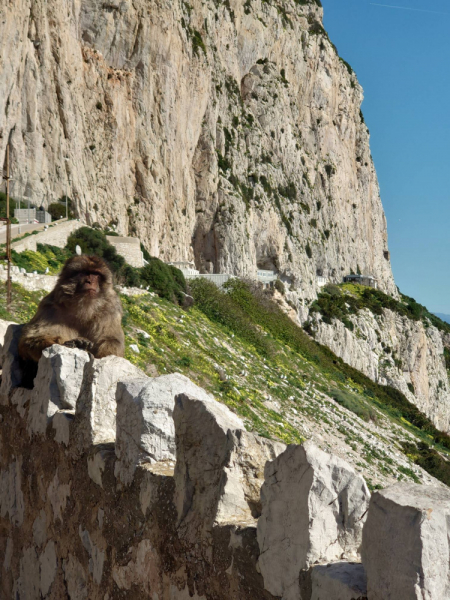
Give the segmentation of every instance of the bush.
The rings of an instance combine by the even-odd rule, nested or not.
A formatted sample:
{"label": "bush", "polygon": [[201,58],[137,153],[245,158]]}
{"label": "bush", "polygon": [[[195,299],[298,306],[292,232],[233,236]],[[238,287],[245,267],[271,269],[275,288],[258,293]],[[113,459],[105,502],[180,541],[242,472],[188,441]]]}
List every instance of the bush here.
{"label": "bush", "polygon": [[158,259],[150,257],[149,264],[140,269],[140,279],[145,288],[148,286],[161,297],[182,304],[186,293],[186,282],[184,276],[180,270],[172,266],[167,265]]}
{"label": "bush", "polygon": [[308,257],[308,258],[312,258],[312,250],[308,242],[305,248],[306,253]]}
{"label": "bush", "polygon": [[376,421],[376,411],[371,407],[362,405],[361,402],[350,393],[336,388],[331,392],[331,396],[337,403],[346,408],[358,416],[363,420],[367,422],[372,421]]}
{"label": "bush", "polygon": [[285,294],[285,286],[283,282],[279,279],[277,279],[274,284],[275,289],[280,293],[283,295]]}
{"label": "bush", "polygon": [[348,315],[355,314],[361,309],[366,308],[376,315],[383,315],[383,309],[388,309],[400,315],[415,321],[421,320],[426,324],[430,321],[433,325],[442,331],[450,333],[450,324],[446,323],[431,313],[423,306],[418,303],[412,298],[402,295],[399,301],[377,289],[358,285],[352,286],[356,293],[345,293],[347,288],[329,284],[324,287],[317,300],[311,307],[312,311],[321,313],[325,323],[331,324],[333,318],[343,321]]}
{"label": "bush", "polygon": [[[58,220],[66,217],[66,198],[67,197],[63,196],[56,202],[49,205],[47,209],[53,220]],[[72,209],[72,200],[68,197],[68,216],[70,219],[75,217]]]}
{"label": "bush", "polygon": [[36,272],[43,274],[47,272],[50,274],[58,274],[64,263],[70,256],[70,252],[51,245],[37,244],[37,252],[27,250],[21,253],[12,250],[11,254],[13,264],[20,268],[24,268],[27,272]]}
{"label": "bush", "polygon": [[66,247],[73,255],[78,244],[84,254],[94,254],[105,259],[114,274],[119,275],[120,270],[125,267],[125,259],[117,253],[116,249],[107,241],[106,236],[102,231],[92,229],[88,227],[82,227],[71,234],[68,239]]}
{"label": "bush", "polygon": [[51,216],[52,217],[52,221],[55,221],[66,217],[66,210],[65,206],[59,203],[53,203],[48,206],[47,211]]}

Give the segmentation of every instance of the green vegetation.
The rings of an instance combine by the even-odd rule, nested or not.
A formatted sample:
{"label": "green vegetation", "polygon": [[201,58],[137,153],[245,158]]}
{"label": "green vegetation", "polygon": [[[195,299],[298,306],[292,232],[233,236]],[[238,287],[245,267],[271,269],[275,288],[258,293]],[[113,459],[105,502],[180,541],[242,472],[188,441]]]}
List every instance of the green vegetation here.
{"label": "green vegetation", "polygon": [[73,255],[78,244],[85,254],[95,254],[102,257],[106,260],[114,274],[116,282],[131,287],[142,287],[150,289],[163,298],[176,302],[183,303],[186,291],[186,284],[183,274],[176,268],[168,265],[146,253],[145,257],[149,264],[140,269],[133,268],[125,262],[124,258],[118,254],[115,248],[107,240],[104,232],[86,227],[82,227],[71,234],[68,239],[67,246],[69,252]]}
{"label": "green vegetation", "polygon": [[[443,448],[450,451],[450,436],[437,430],[433,423],[399,391],[388,386],[381,386],[345,363],[327,348],[313,341],[261,290],[239,280],[232,280],[225,285],[227,291],[213,290],[208,282],[198,280],[192,290],[197,305],[211,320],[219,322],[240,338],[252,343],[257,351],[268,357],[274,357],[275,348],[272,341],[277,340],[307,361],[316,365],[321,372],[333,380],[356,385],[362,392],[359,397],[334,389],[323,390],[338,402],[363,418],[373,418],[375,407],[391,417],[402,422],[419,431],[424,443],[426,438]],[[450,464],[445,462],[448,468],[450,477]]]}
{"label": "green vegetation", "polygon": [[341,57],[339,57],[339,59],[341,62],[346,68],[349,74],[352,75],[354,72],[350,64]]}
{"label": "green vegetation", "polygon": [[[67,197],[63,196],[56,202],[49,205],[47,209],[53,220],[58,220],[66,217],[66,198]],[[70,219],[74,218],[74,214],[72,208],[72,201],[69,197],[67,200],[68,206],[68,218]]]}
{"label": "green vegetation", "polygon": [[[150,256],[143,247],[144,257],[149,264],[140,269],[134,268],[127,264],[125,260],[107,240],[104,231],[83,227],[70,234],[66,247],[62,249],[49,245],[38,244],[37,252],[27,251],[20,253],[12,251],[12,263],[31,272],[58,274],[67,259],[75,255],[75,249],[78,244],[84,254],[95,254],[104,258],[110,267],[114,275],[115,282],[130,287],[142,287],[155,292],[161,297],[173,302],[181,304],[185,303],[187,287],[183,274],[180,270],[166,264],[156,258]],[[108,235],[114,234],[109,231]]]}
{"label": "green vegetation", "polygon": [[309,241],[306,245],[305,250],[308,257],[308,258],[312,258],[312,250],[310,246]]}
{"label": "green vegetation", "polygon": [[111,269],[119,279],[122,279],[124,274],[123,271],[126,264],[124,258],[118,254],[115,248],[107,241],[106,236],[102,231],[86,227],[82,227],[70,234],[66,246],[71,255],[75,255],[75,249],[78,244],[84,254],[95,254],[105,259],[108,263]]}
{"label": "green vegetation", "polygon": [[[7,198],[5,192],[0,192],[0,218],[6,218],[6,202]],[[10,215],[11,223],[16,224],[18,223],[18,220],[14,218],[14,208],[16,207],[17,201],[10,196]],[[21,204],[19,199],[18,204],[20,208]],[[30,206],[34,208],[34,204]]]}
{"label": "green vegetation", "polygon": [[[385,428],[399,437],[395,445],[411,460],[445,483],[450,483],[450,466],[444,456],[450,449],[450,437],[438,431],[431,422],[397,390],[377,384],[346,364],[327,348],[318,344],[293,322],[273,300],[272,293],[248,282],[232,279],[222,290],[202,279],[194,280],[191,288],[196,304],[186,312],[172,301],[178,290],[167,291],[174,279],[180,289],[185,283],[180,272],[171,268],[171,281],[154,258],[146,272],[153,288],[161,297],[151,294],[133,297],[122,296],[124,311],[123,323],[126,334],[126,358],[143,369],[155,369],[160,373],[182,372],[243,417],[249,429],[267,437],[280,439],[287,443],[300,443],[303,439],[293,418],[294,414],[315,423],[326,431],[338,431],[352,450],[361,455],[361,470],[367,470],[367,464],[375,467],[382,473],[416,480],[413,469],[393,465],[392,459],[360,438],[345,423],[350,423],[347,410],[366,422],[376,422],[380,432]],[[13,315],[0,310],[0,318],[24,322],[32,316],[44,292],[31,293],[13,285]],[[52,259],[48,248],[40,247],[39,254],[57,262],[64,259],[62,250],[56,251]],[[341,286],[327,286],[327,295],[339,299],[343,294]],[[97,237],[89,237],[83,243],[100,246],[104,251],[103,242]],[[5,296],[4,286],[0,286],[0,305]],[[138,354],[129,348],[135,344],[140,348]],[[325,396],[335,401],[324,400]]]}
{"label": "green vegetation", "polygon": [[294,0],[296,4],[300,5],[304,5],[315,4],[320,7],[322,7],[322,5],[321,0]]}
{"label": "green vegetation", "polygon": [[207,53],[206,47],[202,38],[201,33],[197,30],[193,30],[191,31],[192,41],[192,46],[194,52],[198,57],[200,49],[204,54],[206,57]]}
{"label": "green vegetation", "polygon": [[331,324],[334,318],[343,321],[350,315],[357,314],[360,309],[369,309],[374,315],[383,315],[383,309],[388,309],[414,321],[422,321],[427,327],[430,323],[442,331],[450,334],[450,325],[441,320],[412,298],[402,295],[399,301],[379,290],[357,284],[343,284],[338,286],[334,285],[328,285],[324,287],[317,300],[312,305],[310,310],[321,314],[325,323]]}
{"label": "green vegetation", "polygon": [[72,254],[66,249],[61,249],[57,247],[49,245],[37,244],[37,252],[29,251],[25,251],[21,253],[12,250],[12,262],[20,268],[24,268],[28,272],[36,272],[40,274],[47,273],[53,275],[59,273],[64,263]]}

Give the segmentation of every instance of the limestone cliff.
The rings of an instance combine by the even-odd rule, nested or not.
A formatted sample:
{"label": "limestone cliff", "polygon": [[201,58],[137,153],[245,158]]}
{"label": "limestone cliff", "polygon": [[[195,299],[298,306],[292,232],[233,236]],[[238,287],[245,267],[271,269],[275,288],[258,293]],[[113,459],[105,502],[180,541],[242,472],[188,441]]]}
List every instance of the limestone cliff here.
{"label": "limestone cliff", "polygon": [[273,269],[304,298],[314,298],[318,274],[338,283],[346,272],[360,270],[377,276],[383,291],[396,294],[389,258],[385,218],[369,147],[369,134],[360,110],[363,92],[351,68],[340,59],[322,26],[320,0],[190,0],[150,0],[79,0],[67,4],[52,0],[5,0],[0,7],[0,157],[4,158],[7,141],[11,142],[15,193],[45,204],[69,190],[77,213],[86,223],[116,224],[118,233],[138,235],[152,254],[165,260],[194,259],[201,271],[226,271],[241,275],[254,275],[257,267]]}
{"label": "limestone cliff", "polygon": [[346,362],[380,384],[389,385],[399,390],[426,415],[431,419],[438,429],[445,432],[450,431],[450,384],[444,354],[444,342],[448,346],[448,337],[431,324],[409,319],[391,310],[385,309],[381,315],[375,315],[367,308],[348,318],[354,326],[350,329],[342,322],[336,319],[329,325],[319,318],[313,318],[315,339],[328,347]]}

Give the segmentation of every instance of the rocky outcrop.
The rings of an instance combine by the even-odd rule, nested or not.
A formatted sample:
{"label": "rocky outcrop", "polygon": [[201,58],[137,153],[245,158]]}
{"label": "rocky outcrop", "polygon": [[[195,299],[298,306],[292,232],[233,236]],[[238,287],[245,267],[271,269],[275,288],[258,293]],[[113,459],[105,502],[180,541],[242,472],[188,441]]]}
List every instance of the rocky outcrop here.
{"label": "rocky outcrop", "polygon": [[[45,600],[104,600],[108,598],[227,600],[368,600],[408,598],[447,599],[449,555],[446,524],[450,495],[445,487],[398,485],[370,496],[364,481],[347,463],[321,451],[311,443],[288,447],[246,431],[240,418],[186,378],[177,374],[150,379],[125,360],[114,357],[96,360],[83,351],[54,346],[44,351],[33,390],[21,388],[22,365],[17,359],[17,339],[21,326],[9,327],[2,354],[3,374],[0,402],[0,595],[2,599]],[[363,566],[358,552],[363,534]]]}
{"label": "rocky outcrop", "polygon": [[370,497],[365,481],[345,462],[320,450],[309,441],[301,446],[291,446],[276,459],[266,464],[265,481],[261,491],[262,513],[258,523],[258,541],[261,552],[259,564],[266,588],[274,595],[287,600],[294,600],[300,597],[300,573],[307,570],[314,564],[341,560],[358,560],[363,527]]}
{"label": "rocky outcrop", "polygon": [[431,419],[438,429],[448,433],[450,429],[450,385],[445,362],[443,337],[440,331],[430,324],[426,327],[422,321],[414,321],[387,309],[383,309],[383,315],[374,315],[368,308],[348,317],[353,324],[352,331],[341,322],[335,319],[331,325],[323,322],[320,318],[314,321],[314,337],[320,343],[329,347],[337,356],[378,383],[391,386],[399,390],[426,415]]}
{"label": "rocky outcrop", "polygon": [[0,65],[0,160],[9,141],[16,194],[31,197],[36,203],[49,202],[69,191],[77,214],[85,223],[115,226],[119,234],[139,236],[151,254],[166,260],[194,259],[201,272],[229,272],[239,275],[255,275],[257,267],[275,270],[301,298],[314,298],[318,273],[338,283],[347,272],[359,270],[376,275],[383,290],[396,294],[387,247],[386,223],[369,146],[369,134],[360,111],[362,91],[354,73],[339,57],[322,26],[322,10],[318,1],[275,0],[185,1],[147,3],[143,0],[80,1],[67,6],[55,0],[20,0],[0,6],[0,55],[7,58]]}
{"label": "rocky outcrop", "polygon": [[449,490],[428,486],[424,487],[403,483],[376,493],[372,497],[363,536],[362,557],[367,574],[368,596],[370,600],[384,600],[388,598],[401,598],[407,600],[436,600],[450,597],[450,569],[449,526],[450,494]]}

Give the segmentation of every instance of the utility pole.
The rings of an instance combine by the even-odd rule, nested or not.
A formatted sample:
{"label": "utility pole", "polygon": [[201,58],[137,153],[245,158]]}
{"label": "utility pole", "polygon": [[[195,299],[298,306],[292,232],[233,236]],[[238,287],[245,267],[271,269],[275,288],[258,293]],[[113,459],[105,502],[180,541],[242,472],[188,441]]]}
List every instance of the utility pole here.
{"label": "utility pole", "polygon": [[70,185],[70,176],[68,170],[68,165],[69,157],[67,156],[62,158],[65,162],[66,180],[66,192],[65,196],[66,204],[66,220],[68,220],[68,193]]}
{"label": "utility pole", "polygon": [[10,190],[10,158],[9,154],[10,148],[9,149],[9,142],[6,148],[6,173],[3,177],[6,181],[6,220],[5,218],[7,228],[6,233],[6,248],[7,272],[7,311],[11,312],[11,232],[10,209],[10,200],[9,196]]}

